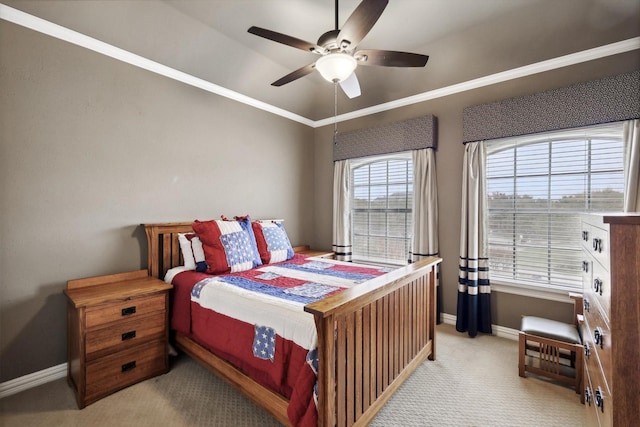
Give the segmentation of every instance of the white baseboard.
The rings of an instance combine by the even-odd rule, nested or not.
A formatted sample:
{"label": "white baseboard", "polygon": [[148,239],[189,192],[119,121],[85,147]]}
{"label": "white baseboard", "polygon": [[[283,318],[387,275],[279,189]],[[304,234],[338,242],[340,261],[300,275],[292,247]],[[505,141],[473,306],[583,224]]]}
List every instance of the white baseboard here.
{"label": "white baseboard", "polygon": [[[17,378],[0,384],[0,399],[20,392],[58,379],[63,378],[67,375],[67,364],[64,363],[59,365]],[[517,330],[496,325],[492,325],[493,335],[513,340],[518,340],[518,335],[519,331]],[[442,318],[444,324],[456,325],[456,316],[450,314],[442,313]]]}
{"label": "white baseboard", "polygon": [[[492,329],[493,335],[500,337],[517,341],[518,339],[519,330],[514,329],[492,324]],[[442,312],[441,316],[443,323],[452,325],[456,324],[457,317],[454,315],[443,313]]]}
{"label": "white baseboard", "polygon": [[43,384],[62,378],[66,377],[67,373],[67,362],[59,365],[55,366],[5,382],[0,384],[0,399]]}

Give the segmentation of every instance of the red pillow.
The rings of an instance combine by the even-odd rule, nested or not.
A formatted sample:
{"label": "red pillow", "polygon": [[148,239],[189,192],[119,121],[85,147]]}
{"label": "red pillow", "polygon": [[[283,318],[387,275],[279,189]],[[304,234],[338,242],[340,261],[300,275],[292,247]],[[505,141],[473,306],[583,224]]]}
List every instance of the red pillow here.
{"label": "red pillow", "polygon": [[200,239],[203,246],[207,268],[206,272],[210,274],[221,274],[231,272],[245,271],[262,264],[256,246],[255,238],[248,218],[241,221],[230,221],[218,220],[202,221],[196,220],[191,226]]}

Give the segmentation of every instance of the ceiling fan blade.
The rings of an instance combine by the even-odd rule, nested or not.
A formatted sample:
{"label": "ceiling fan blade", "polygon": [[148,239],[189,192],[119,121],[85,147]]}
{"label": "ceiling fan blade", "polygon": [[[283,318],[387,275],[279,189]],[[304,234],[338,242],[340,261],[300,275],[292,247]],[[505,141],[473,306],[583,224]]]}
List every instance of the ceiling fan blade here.
{"label": "ceiling fan blade", "polygon": [[357,78],[355,72],[350,75],[350,77],[345,80],[340,82],[340,86],[343,91],[349,98],[353,98],[357,97],[361,95],[361,91],[359,83]]}
{"label": "ceiling fan blade", "polygon": [[349,17],[340,31],[337,38],[338,44],[343,50],[353,50],[368,33],[377,21],[388,4],[388,0],[363,0]]}
{"label": "ceiling fan blade", "polygon": [[271,84],[272,86],[276,86],[278,87],[291,82],[307,75],[311,73],[315,68],[315,63],[312,63],[294,71],[276,81]]}
{"label": "ceiling fan blade", "polygon": [[394,67],[424,67],[429,59],[429,56],[420,54],[404,52],[380,50],[359,50],[354,55],[359,65],[370,65]]}
{"label": "ceiling fan blade", "polygon": [[306,51],[310,51],[315,53],[322,54],[326,52],[325,49],[315,44],[290,36],[263,28],[253,26],[248,29],[249,33],[283,44]]}

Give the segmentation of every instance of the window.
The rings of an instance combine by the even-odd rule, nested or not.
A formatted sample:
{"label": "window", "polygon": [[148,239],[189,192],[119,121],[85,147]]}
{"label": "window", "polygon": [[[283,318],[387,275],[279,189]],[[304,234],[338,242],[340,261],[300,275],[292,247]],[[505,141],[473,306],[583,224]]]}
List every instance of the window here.
{"label": "window", "polygon": [[622,122],[598,126],[487,142],[487,177],[489,264],[492,281],[522,286],[566,291],[581,289],[580,213],[588,212],[621,211],[623,206],[624,180],[624,151],[622,137]]}
{"label": "window", "polygon": [[406,264],[411,246],[412,234],[413,166],[411,152],[352,161],[351,175],[352,193],[351,207],[352,211],[352,251],[354,260],[369,262],[391,264]]}

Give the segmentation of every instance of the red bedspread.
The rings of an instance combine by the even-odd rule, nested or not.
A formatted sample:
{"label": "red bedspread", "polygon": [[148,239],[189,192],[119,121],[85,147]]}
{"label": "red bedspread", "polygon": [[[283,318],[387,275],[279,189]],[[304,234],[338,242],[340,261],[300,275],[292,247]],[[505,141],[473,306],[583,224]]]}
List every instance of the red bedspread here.
{"label": "red bedspread", "polygon": [[[174,286],[171,307],[171,328],[191,338],[220,357],[228,361],[262,385],[289,399],[288,416],[294,426],[316,426],[317,416],[313,391],[316,383],[316,373],[312,361],[315,352],[279,335],[275,339],[275,350],[273,360],[256,357],[253,350],[257,334],[257,325],[242,321],[201,306],[197,299],[192,300],[192,291],[195,285],[202,286],[202,281],[213,276],[192,271],[177,273],[172,282]],[[356,283],[364,281],[368,278],[384,274],[384,270],[372,267],[338,264],[330,268],[337,274],[351,274],[363,276]],[[226,276],[233,276],[257,282],[261,285],[259,277],[264,273],[258,269]],[[303,280],[286,278],[281,280],[279,286],[288,287],[298,286]],[[304,256],[298,255],[293,259],[285,262],[291,265],[304,265],[308,262]]]}

